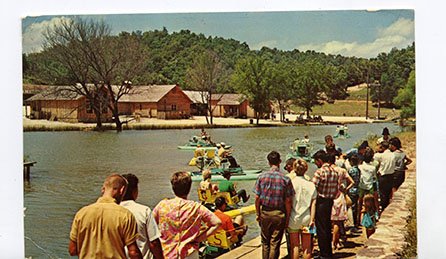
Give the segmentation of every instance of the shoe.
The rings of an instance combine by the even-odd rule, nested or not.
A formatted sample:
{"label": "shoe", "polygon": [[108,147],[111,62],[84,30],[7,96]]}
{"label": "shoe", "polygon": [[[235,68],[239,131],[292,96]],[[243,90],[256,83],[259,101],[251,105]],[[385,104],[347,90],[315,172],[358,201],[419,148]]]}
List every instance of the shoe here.
{"label": "shoe", "polygon": [[355,227],[351,229],[350,232],[353,233],[362,233],[362,229]]}

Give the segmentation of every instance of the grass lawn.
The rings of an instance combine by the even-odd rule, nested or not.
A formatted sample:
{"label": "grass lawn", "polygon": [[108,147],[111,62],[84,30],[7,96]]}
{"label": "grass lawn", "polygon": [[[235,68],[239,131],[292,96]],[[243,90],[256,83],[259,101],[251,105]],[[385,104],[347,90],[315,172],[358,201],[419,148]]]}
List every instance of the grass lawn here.
{"label": "grass lawn", "polygon": [[[313,107],[312,115],[341,116],[365,116],[366,110],[366,100],[337,100],[332,104],[326,103],[321,106],[317,106]],[[399,116],[400,110],[396,109],[394,113],[392,109],[384,108],[380,108],[380,116],[382,117],[386,116],[390,118]],[[369,102],[369,117],[373,118],[378,116],[378,107],[372,107],[372,102]],[[293,106],[290,108],[296,112],[303,111],[300,107]]]}

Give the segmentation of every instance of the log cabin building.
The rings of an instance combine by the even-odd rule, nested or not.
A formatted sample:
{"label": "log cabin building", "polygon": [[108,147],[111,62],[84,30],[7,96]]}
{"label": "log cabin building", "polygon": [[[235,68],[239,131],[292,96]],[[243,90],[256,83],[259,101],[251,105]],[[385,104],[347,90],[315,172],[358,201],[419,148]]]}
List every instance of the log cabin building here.
{"label": "log cabin building", "polygon": [[218,117],[225,117],[246,118],[254,118],[255,114],[254,110],[249,106],[249,102],[247,98],[242,94],[214,94],[211,98],[211,103],[213,111],[213,116]]}
{"label": "log cabin building", "polygon": [[133,86],[129,93],[121,97],[118,103],[118,107],[120,114],[127,115],[137,115],[144,117],[163,119],[176,119],[189,118],[191,115],[191,107],[192,101],[182,90],[178,85],[151,85],[147,86]]}

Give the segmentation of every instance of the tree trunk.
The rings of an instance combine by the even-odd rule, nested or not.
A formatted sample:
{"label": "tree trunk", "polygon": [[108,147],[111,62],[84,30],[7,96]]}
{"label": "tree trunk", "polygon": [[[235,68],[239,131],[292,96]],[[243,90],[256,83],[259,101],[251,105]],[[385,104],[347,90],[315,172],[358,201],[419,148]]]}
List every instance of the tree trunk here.
{"label": "tree trunk", "polygon": [[310,109],[307,108],[306,110],[307,118],[308,119],[310,115]]}
{"label": "tree trunk", "polygon": [[259,123],[260,113],[258,112],[256,112],[256,124],[259,125]]}
{"label": "tree trunk", "polygon": [[117,104],[117,102],[116,101],[113,105],[112,114],[113,112],[114,121],[116,126],[116,130],[117,132],[121,132],[122,130],[122,122],[120,121],[118,109]]}
{"label": "tree trunk", "polygon": [[103,130],[102,123],[102,118],[101,113],[98,109],[94,109],[94,111],[96,118],[96,130],[101,131]]}

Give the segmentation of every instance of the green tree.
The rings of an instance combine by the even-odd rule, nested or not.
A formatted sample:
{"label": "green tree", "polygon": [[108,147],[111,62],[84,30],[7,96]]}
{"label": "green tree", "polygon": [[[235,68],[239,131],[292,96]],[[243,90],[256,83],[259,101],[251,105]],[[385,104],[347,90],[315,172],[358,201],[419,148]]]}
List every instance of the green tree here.
{"label": "green tree", "polygon": [[295,104],[305,109],[306,111],[307,117],[310,116],[310,113],[315,105],[322,105],[323,93],[327,91],[327,87],[325,86],[322,72],[324,67],[319,63],[313,60],[309,60],[296,67],[295,68],[294,76],[295,80],[295,87],[293,88],[295,100],[294,99]]}
{"label": "green tree", "polygon": [[264,114],[270,112],[271,80],[272,75],[270,67],[271,67],[271,62],[260,56],[251,55],[240,60],[236,65],[232,80],[235,87],[238,91],[246,95],[249,101],[250,105],[254,110],[256,115],[256,124],[259,125],[259,119],[263,117]]}
{"label": "green tree", "polygon": [[292,97],[292,89],[294,85],[290,72],[293,69],[289,62],[283,61],[277,64],[273,64],[271,74],[271,79],[270,84],[272,85],[271,92],[271,99],[276,101],[279,107],[280,121],[285,121],[285,111],[288,106],[288,102]]}
{"label": "green tree", "polygon": [[400,89],[398,92],[398,94],[393,100],[394,103],[402,108],[401,115],[402,118],[405,118],[414,117],[416,113],[416,104],[415,83],[416,85],[415,76],[415,71],[413,70],[410,74],[409,78],[404,88]]}

